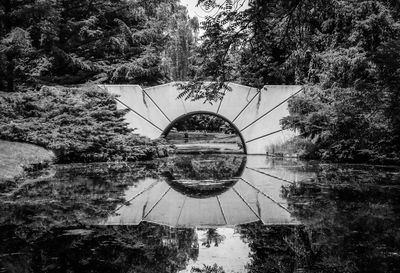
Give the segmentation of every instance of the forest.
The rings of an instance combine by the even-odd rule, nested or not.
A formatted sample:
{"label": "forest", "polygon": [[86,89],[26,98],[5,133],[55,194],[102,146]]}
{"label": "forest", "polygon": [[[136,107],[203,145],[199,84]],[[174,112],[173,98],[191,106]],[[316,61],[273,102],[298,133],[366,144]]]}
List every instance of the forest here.
{"label": "forest", "polygon": [[185,79],[188,69],[188,55],[198,38],[199,24],[196,18],[189,18],[186,9],[176,0],[151,1],[101,0],[47,0],[6,0],[0,2],[0,92],[0,139],[32,143],[53,150],[59,162],[128,161],[153,158],[169,149],[162,141],[154,141],[135,135],[124,120],[125,111],[117,109],[115,99],[95,85],[101,83],[131,83],[149,86],[175,80]]}
{"label": "forest", "polygon": [[62,85],[105,82],[110,83],[136,83],[144,85],[153,85],[174,79],[182,79],[186,76],[187,56],[200,26],[197,20],[188,18],[186,8],[180,5],[177,0],[148,1],[104,0],[85,0],[81,1],[53,0],[44,1],[34,0],[4,0],[0,6],[0,29],[1,45],[0,88],[10,92],[42,85]]}
{"label": "forest", "polygon": [[[303,93],[289,101],[290,115],[281,120],[282,128],[299,132],[296,142],[303,157],[343,162],[364,162],[395,164],[400,163],[400,103],[400,3],[396,0],[357,1],[321,0],[228,0],[224,1],[198,0],[198,5],[211,12],[200,23],[198,18],[189,16],[186,8],[176,0],[72,0],[2,0],[0,4],[0,70],[1,110],[15,108],[17,104],[38,92],[47,93],[42,89],[52,87],[62,93],[78,86],[85,89],[94,87],[81,87],[101,83],[129,83],[149,86],[174,81],[188,81],[182,87],[181,98],[200,99],[215,102],[220,99],[229,81],[260,88],[267,84],[299,84],[305,87]],[[10,133],[10,120],[17,129],[31,123],[32,117],[13,117],[9,114],[0,117],[1,139],[20,140]],[[107,116],[125,126],[119,115]],[[32,143],[48,145],[31,138]],[[77,113],[63,113],[73,118]],[[82,149],[89,153],[91,148]],[[242,8],[247,2],[249,8]]]}

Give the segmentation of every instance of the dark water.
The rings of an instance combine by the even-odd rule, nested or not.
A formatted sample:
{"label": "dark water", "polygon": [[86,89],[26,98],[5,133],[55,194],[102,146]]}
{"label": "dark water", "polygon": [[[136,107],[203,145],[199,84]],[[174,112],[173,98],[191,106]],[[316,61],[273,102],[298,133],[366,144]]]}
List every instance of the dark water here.
{"label": "dark water", "polygon": [[50,171],[46,178],[29,180],[21,187],[4,189],[7,194],[0,197],[0,272],[241,272],[400,272],[400,169],[392,167],[336,165],[290,160],[274,160],[259,156],[246,156],[198,155],[184,156],[136,164],[111,164],[61,165]]}

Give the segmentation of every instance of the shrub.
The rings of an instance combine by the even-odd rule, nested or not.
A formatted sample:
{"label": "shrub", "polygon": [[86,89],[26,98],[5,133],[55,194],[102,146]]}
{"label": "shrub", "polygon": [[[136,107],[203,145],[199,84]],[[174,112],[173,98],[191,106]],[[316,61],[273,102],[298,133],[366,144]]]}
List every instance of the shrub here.
{"label": "shrub", "polygon": [[131,161],[139,159],[148,159],[157,155],[157,143],[131,133],[135,130],[129,128],[124,120],[124,116],[128,110],[118,110],[114,96],[99,88],[94,86],[82,88],[50,87],[45,86],[38,91],[30,91],[23,93],[17,93],[12,96],[0,97],[0,139],[26,142],[38,145],[53,150],[57,156],[59,162],[75,162],[114,161],[118,160]]}
{"label": "shrub", "polygon": [[301,137],[307,140],[312,140],[314,146],[304,150],[304,157],[318,157],[325,160],[341,162],[364,162],[394,164],[399,164],[400,152],[398,145],[396,129],[390,124],[390,120],[386,117],[384,111],[387,106],[376,98],[376,94],[370,90],[358,90],[354,88],[334,88],[324,90],[315,86],[307,89],[303,95],[296,96],[289,101],[289,115],[281,120],[282,128],[296,130]]}

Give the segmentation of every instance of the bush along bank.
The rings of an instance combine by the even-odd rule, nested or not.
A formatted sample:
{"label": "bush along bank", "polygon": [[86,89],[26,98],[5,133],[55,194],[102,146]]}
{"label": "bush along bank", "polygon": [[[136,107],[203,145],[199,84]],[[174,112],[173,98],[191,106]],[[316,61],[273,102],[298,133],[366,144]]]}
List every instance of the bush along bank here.
{"label": "bush along bank", "polygon": [[167,155],[174,150],[163,140],[151,140],[134,134],[134,130],[128,128],[128,124],[124,121],[124,117],[128,110],[119,110],[113,95],[95,86],[75,88],[43,86],[39,91],[31,91],[14,93],[10,96],[0,96],[0,139],[4,140],[25,142],[38,145],[51,150],[57,155],[56,163],[86,162],[127,161],[145,160]]}
{"label": "bush along bank", "polygon": [[354,88],[336,88],[326,89],[316,86],[306,87],[304,93],[288,100],[289,115],[281,120],[283,128],[297,131],[300,135],[294,143],[300,150],[304,158],[311,159],[320,159],[333,162],[366,163],[392,165],[400,165],[400,110],[396,104],[389,104],[384,98],[390,94],[376,94],[375,90],[358,90]]}

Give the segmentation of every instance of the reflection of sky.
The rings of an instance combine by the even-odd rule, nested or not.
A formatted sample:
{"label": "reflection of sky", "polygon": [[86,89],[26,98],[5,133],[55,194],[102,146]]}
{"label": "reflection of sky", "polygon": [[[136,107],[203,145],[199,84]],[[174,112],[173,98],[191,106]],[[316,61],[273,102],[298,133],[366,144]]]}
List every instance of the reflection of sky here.
{"label": "reflection of sky", "polygon": [[203,265],[213,266],[215,264],[222,267],[226,273],[233,272],[245,272],[245,265],[249,263],[250,261],[249,255],[250,251],[248,244],[242,241],[239,234],[235,232],[233,228],[217,228],[217,233],[225,238],[217,247],[212,243],[209,248],[201,244],[205,240],[207,229],[196,230],[199,242],[199,255],[196,261],[190,260],[186,269],[180,272],[182,273],[187,272],[191,272],[192,267],[203,268]]}

